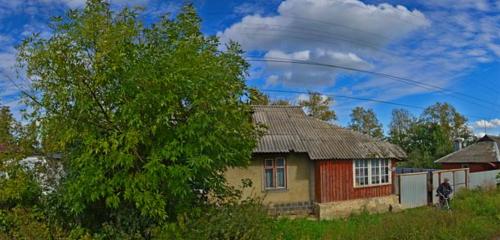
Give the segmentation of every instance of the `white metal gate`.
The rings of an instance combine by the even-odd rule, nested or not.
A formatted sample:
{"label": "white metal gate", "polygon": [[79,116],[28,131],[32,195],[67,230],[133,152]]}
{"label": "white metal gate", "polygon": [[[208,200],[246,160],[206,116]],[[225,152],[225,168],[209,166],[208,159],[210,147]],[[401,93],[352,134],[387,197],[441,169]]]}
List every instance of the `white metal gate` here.
{"label": "white metal gate", "polygon": [[401,205],[405,208],[411,208],[416,207],[423,206],[427,205],[428,199],[428,189],[427,184],[428,180],[428,176],[427,172],[421,172],[419,173],[412,173],[402,174],[398,175],[400,201]]}

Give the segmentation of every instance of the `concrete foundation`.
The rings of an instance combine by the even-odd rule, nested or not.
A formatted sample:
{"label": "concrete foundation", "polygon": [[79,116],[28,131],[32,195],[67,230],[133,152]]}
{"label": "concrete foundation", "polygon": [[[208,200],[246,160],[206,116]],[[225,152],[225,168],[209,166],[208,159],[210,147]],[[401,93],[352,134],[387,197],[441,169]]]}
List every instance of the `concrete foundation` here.
{"label": "concrete foundation", "polygon": [[351,200],[325,203],[317,203],[315,207],[316,214],[320,220],[325,220],[339,218],[344,218],[349,216],[352,214],[360,213],[364,211],[367,211],[371,213],[379,213],[391,211],[398,211],[402,209],[401,204],[400,206],[398,196],[394,195],[389,195],[389,196],[360,199]]}

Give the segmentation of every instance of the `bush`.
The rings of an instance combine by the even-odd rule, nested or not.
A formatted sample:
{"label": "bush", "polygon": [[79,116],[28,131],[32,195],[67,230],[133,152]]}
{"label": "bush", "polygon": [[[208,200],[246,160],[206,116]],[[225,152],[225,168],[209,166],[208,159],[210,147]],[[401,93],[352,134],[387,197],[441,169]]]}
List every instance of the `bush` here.
{"label": "bush", "polygon": [[267,211],[258,200],[247,200],[241,203],[228,203],[218,207],[213,205],[204,207],[178,217],[177,223],[167,224],[160,228],[154,229],[153,234],[154,238],[163,239],[216,239],[225,240],[239,239],[243,240],[260,239],[272,239],[272,227],[274,224],[274,220],[268,216]]}
{"label": "bush", "polygon": [[8,210],[0,210],[0,239],[64,239],[64,233],[61,228],[49,225],[48,221],[40,211],[34,209],[24,208],[16,208],[18,207]]}

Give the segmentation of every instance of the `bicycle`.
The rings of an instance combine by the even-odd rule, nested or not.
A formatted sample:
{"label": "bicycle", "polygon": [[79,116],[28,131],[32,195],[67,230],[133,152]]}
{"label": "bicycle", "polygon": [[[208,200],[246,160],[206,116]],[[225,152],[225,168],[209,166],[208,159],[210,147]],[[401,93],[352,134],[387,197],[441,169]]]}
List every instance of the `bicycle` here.
{"label": "bicycle", "polygon": [[438,200],[437,207],[440,209],[447,210],[451,210],[450,203],[449,205],[450,198],[441,193],[437,193],[436,197],[437,195],[439,198],[439,202]]}

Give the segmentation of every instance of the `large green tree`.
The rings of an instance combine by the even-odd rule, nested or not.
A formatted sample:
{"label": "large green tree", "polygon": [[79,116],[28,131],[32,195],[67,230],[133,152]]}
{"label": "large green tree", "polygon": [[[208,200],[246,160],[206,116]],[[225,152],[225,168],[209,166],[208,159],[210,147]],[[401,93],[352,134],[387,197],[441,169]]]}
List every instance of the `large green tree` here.
{"label": "large green tree", "polygon": [[230,42],[222,52],[215,36],[205,36],[200,30],[200,19],[192,6],[185,6],[175,19],[166,16],[154,24],[144,24],[135,12],[129,9],[113,12],[106,0],[91,0],[82,10],[72,10],[62,17],[54,18],[50,25],[52,34],[49,38],[29,37],[20,48],[19,59],[29,78],[33,78],[33,87],[37,94],[26,100],[34,110],[33,119],[39,123],[43,139],[49,139],[53,149],[63,153],[66,176],[60,190],[69,211],[80,224],[90,227],[98,227],[106,221],[116,226],[125,225],[130,228],[174,219],[179,214],[206,200],[204,196],[208,192],[217,196],[229,193],[222,173],[229,167],[246,165],[256,144],[257,132],[250,120],[250,106],[242,101],[245,88],[244,78],[248,67],[237,44]]}
{"label": "large green tree", "polygon": [[317,92],[309,92],[308,99],[299,101],[299,105],[305,107],[309,115],[316,118],[326,121],[337,120],[336,115],[334,111],[330,109],[332,101],[330,97],[322,95]]}
{"label": "large green tree", "polygon": [[349,125],[351,129],[376,138],[382,138],[383,136],[382,124],[378,120],[375,113],[372,109],[365,109],[362,107],[357,107],[352,110],[351,117],[351,121]]}

